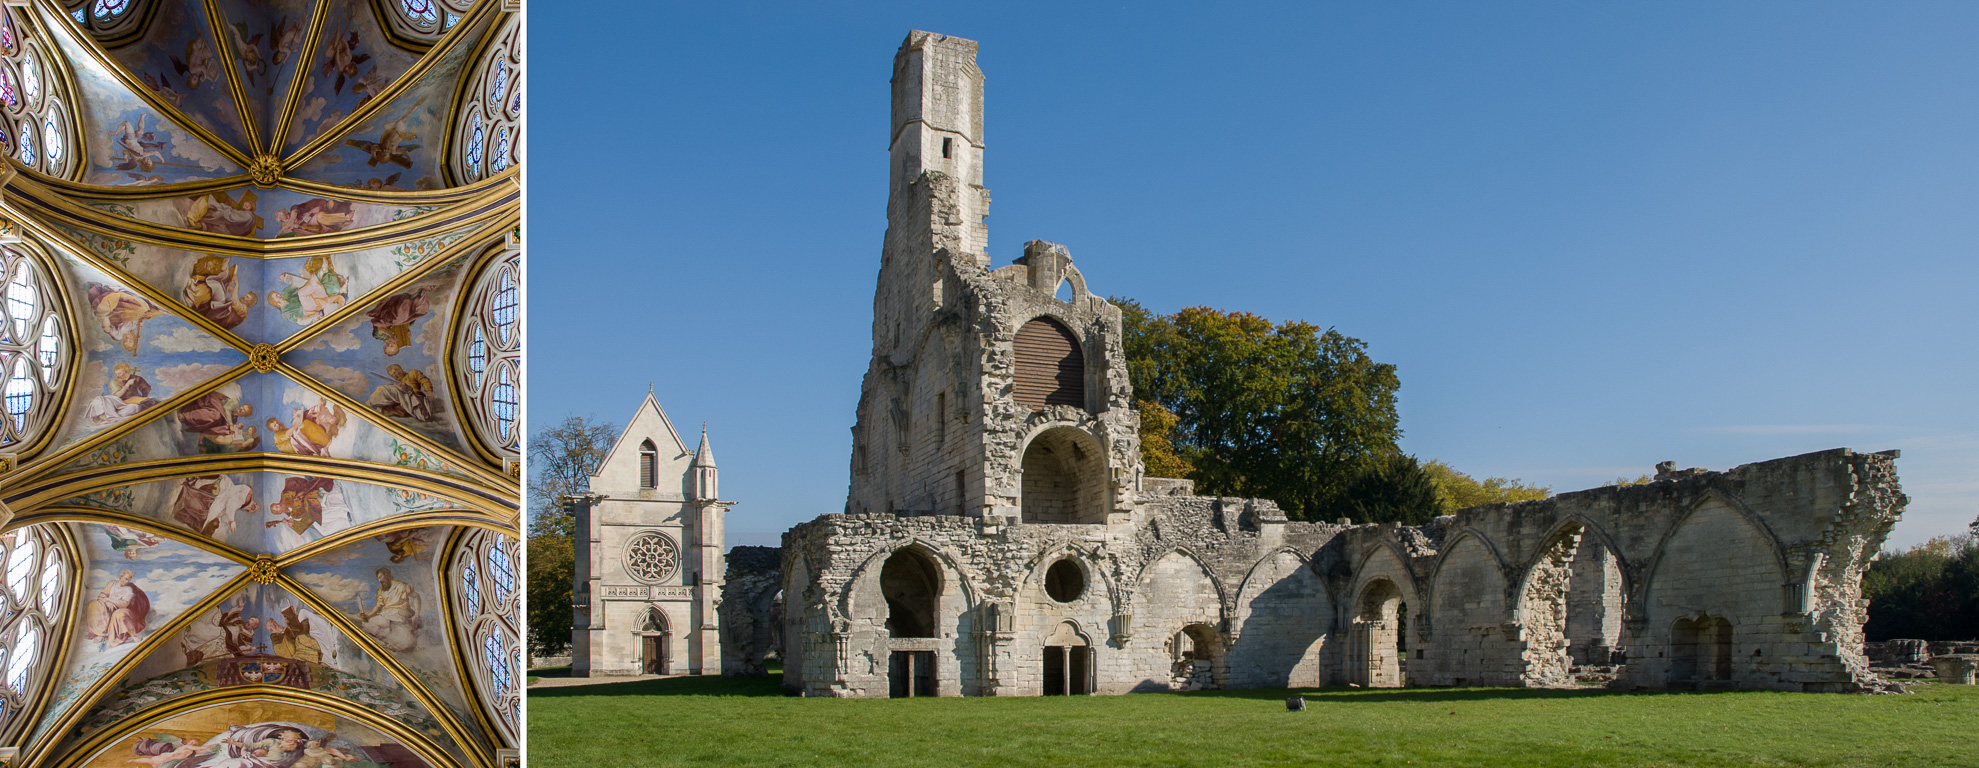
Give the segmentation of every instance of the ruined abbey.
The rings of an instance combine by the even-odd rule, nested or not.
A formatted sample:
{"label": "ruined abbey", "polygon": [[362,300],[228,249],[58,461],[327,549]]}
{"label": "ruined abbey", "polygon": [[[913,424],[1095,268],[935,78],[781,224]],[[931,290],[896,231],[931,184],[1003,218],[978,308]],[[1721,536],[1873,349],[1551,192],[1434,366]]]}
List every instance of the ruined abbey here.
{"label": "ruined abbey", "polygon": [[787,686],[808,696],[850,697],[1075,694],[1314,685],[1551,686],[1572,684],[1575,667],[1610,667],[1615,688],[1752,688],[1799,691],[1879,690],[1862,651],[1860,578],[1906,504],[1894,471],[1895,454],[1833,450],[1713,471],[1661,468],[1654,483],[1560,494],[1542,501],[1472,508],[1419,527],[1290,522],[1271,500],[1195,496],[1190,481],[1144,477],[1118,308],[1092,293],[1065,246],[1032,240],[1016,263],[996,268],[987,255],[983,82],[972,41],[913,31],[894,60],[888,223],[873,311],[873,353],[857,408],[846,508],[787,531],[780,551],[740,547],[729,557],[721,607],[721,667],[730,674],[761,674],[766,654],[779,653]]}

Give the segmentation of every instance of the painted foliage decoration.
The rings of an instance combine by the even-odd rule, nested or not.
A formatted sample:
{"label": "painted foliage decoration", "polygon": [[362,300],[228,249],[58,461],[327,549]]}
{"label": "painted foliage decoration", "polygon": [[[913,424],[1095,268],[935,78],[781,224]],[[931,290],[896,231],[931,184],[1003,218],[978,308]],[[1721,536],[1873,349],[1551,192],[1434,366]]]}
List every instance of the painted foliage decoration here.
{"label": "painted foliage decoration", "polygon": [[452,139],[449,165],[458,183],[471,183],[502,172],[520,162],[520,139],[522,104],[521,84],[522,62],[518,21],[511,19],[495,37],[494,41],[466,77],[453,124],[455,134]]}
{"label": "painted foliage decoration", "polygon": [[0,419],[0,450],[32,447],[51,425],[61,404],[61,392],[70,380],[73,357],[71,339],[62,310],[61,286],[53,280],[45,261],[23,244],[0,245],[0,324],[0,370],[5,376],[4,398],[5,416]]}
{"label": "painted foliage decoration", "polygon": [[80,166],[71,153],[78,132],[72,116],[77,114],[60,62],[23,8],[9,7],[0,16],[0,116],[0,147],[24,167],[58,178],[72,178]]}
{"label": "painted foliage decoration", "polygon": [[58,631],[74,580],[70,570],[70,564],[52,530],[43,526],[28,526],[0,536],[0,735],[9,732],[30,703],[25,692],[33,691],[52,664],[59,643],[51,641]]}
{"label": "painted foliage decoration", "polygon": [[518,585],[518,552],[514,538],[478,529],[462,537],[452,560],[454,611],[457,621],[456,639],[475,660],[473,678],[483,704],[490,717],[511,735],[519,734],[521,689],[520,604]]}
{"label": "painted foliage decoration", "polygon": [[472,281],[457,330],[456,348],[455,374],[469,424],[484,447],[500,457],[519,457],[521,436],[517,424],[521,394],[521,250],[508,248],[492,259]]}

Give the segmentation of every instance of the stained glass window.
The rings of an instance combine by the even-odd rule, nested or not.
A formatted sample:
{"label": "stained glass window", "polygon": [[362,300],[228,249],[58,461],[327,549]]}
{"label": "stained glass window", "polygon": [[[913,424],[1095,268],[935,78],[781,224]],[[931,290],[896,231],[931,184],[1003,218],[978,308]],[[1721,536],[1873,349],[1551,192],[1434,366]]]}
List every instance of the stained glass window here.
{"label": "stained glass window", "polygon": [[40,83],[36,68],[36,63],[34,57],[30,56],[21,61],[20,68],[22,83],[26,97],[31,100],[38,98],[40,90]]}
{"label": "stained glass window", "polygon": [[452,118],[452,146],[457,148],[448,157],[450,171],[459,181],[472,182],[499,173],[517,164],[516,151],[519,147],[523,67],[519,46],[519,28],[511,18],[496,36],[496,40],[469,71],[477,74],[468,82],[469,93],[481,94],[482,98],[461,100]]}
{"label": "stained glass window", "polygon": [[516,573],[514,539],[481,529],[463,537],[453,557],[455,614],[458,618],[456,639],[462,646],[474,649],[473,684],[488,714],[512,736],[519,731],[520,666],[521,662],[519,601],[513,599]]}
{"label": "stained glass window", "polygon": [[95,17],[101,19],[111,17],[123,12],[129,6],[129,0],[97,0],[93,5],[92,12]]}
{"label": "stained glass window", "polygon": [[472,281],[472,289],[466,293],[466,305],[461,329],[457,332],[453,365],[456,385],[467,407],[465,416],[482,445],[496,457],[519,457],[520,434],[516,426],[521,395],[521,252],[517,249],[488,254]]}
{"label": "stained glass window", "polygon": [[[0,74],[0,102],[12,118],[0,128],[0,145],[13,141],[4,151],[29,169],[63,178],[74,164],[70,151],[78,140],[66,133],[76,127],[69,116],[75,114],[58,55],[54,54],[34,25],[17,24],[13,14],[25,12],[21,7],[0,8]],[[139,0],[90,0],[78,13],[94,8],[111,16],[107,21],[89,20],[85,26],[100,32],[104,24],[128,27],[138,14],[131,12]]]}
{"label": "stained glass window", "polygon": [[509,600],[514,588],[515,571],[506,536],[497,536],[495,544],[487,549],[487,560],[490,577],[496,588],[494,595],[494,600],[504,602]]}
{"label": "stained glass window", "polygon": [[0,450],[15,450],[47,429],[57,409],[59,388],[66,380],[65,368],[73,363],[62,351],[67,348],[65,327],[54,310],[60,303],[43,299],[60,293],[48,280],[49,272],[27,251],[28,244],[0,245],[0,274],[5,276],[0,285],[0,313],[7,319],[0,323],[0,390],[4,395],[4,409],[8,418],[0,419]]}
{"label": "stained glass window", "polygon": [[463,566],[461,577],[463,593],[467,607],[466,614],[471,615],[478,614],[480,610],[480,589],[477,577],[477,572],[471,562]]}
{"label": "stained glass window", "polygon": [[4,69],[0,67],[0,98],[10,107],[18,106],[18,98],[16,94],[12,78]]}
{"label": "stained glass window", "polygon": [[56,680],[43,671],[53,666],[45,661],[59,643],[50,642],[56,627],[52,618],[68,595],[64,590],[70,582],[53,528],[31,525],[0,537],[0,563],[4,563],[5,588],[0,590],[0,732],[11,728],[10,720],[21,713],[38,685],[52,685]]}
{"label": "stained glass window", "polygon": [[503,129],[500,133],[498,145],[490,161],[491,171],[498,172],[506,169],[509,165],[511,148],[511,131]]}
{"label": "stained glass window", "polygon": [[429,26],[438,21],[438,15],[433,0],[401,0],[400,5],[402,11],[419,26]]}
{"label": "stained glass window", "polygon": [[33,131],[33,122],[24,122],[21,127],[19,157],[22,163],[34,168],[36,159],[34,148]]}
{"label": "stained glass window", "polygon": [[62,140],[55,117],[51,114],[44,121],[44,141],[48,158],[51,166],[60,161],[63,147]]}

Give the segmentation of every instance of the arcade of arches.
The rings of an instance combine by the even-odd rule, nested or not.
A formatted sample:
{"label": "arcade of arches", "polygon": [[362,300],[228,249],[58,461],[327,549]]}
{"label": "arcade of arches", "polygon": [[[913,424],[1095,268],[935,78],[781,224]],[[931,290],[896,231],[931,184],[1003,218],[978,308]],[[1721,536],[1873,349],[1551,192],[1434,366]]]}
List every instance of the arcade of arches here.
{"label": "arcade of arches", "polygon": [[1719,686],[1818,691],[1872,690],[1882,686],[1862,657],[1860,576],[1905,506],[1891,452],[1868,454],[1839,449],[1714,471],[1663,472],[1650,484],[1572,492],[1539,501],[1474,508],[1415,527],[1288,522],[1271,500],[1197,497],[1188,481],[1145,477],[1118,307],[1093,294],[1065,246],[1034,239],[1013,263],[996,267],[989,256],[983,158],[983,78],[973,41],[913,31],[894,57],[887,234],[876,289],[872,355],[857,407],[846,506],[786,532],[783,549],[730,564],[723,602],[731,674],[760,674],[769,653],[781,654],[786,686],[810,696],[1030,695],[1340,684],[1549,686],[1573,684],[1576,666],[1613,667],[1614,685],[1627,688]]}
{"label": "arcade of arches", "polygon": [[493,768],[513,763],[521,724],[518,419],[522,394],[520,181],[523,66],[519,7],[510,0],[21,0],[0,11],[0,375],[7,377],[0,442],[0,755],[27,768],[107,767],[227,741],[318,741],[376,765]]}

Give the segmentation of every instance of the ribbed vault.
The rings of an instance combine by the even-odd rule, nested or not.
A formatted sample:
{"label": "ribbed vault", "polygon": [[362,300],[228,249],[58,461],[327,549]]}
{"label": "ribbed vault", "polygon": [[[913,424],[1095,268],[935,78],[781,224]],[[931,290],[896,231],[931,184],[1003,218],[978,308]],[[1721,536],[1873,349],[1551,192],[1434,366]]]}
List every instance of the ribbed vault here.
{"label": "ribbed vault", "polygon": [[[8,413],[21,427],[0,432],[0,741],[32,768],[113,765],[233,738],[320,740],[380,764],[495,767],[517,743],[515,550],[520,516],[515,415],[520,398],[520,8],[484,0],[9,0],[0,30],[0,245],[33,291],[0,281],[0,368],[19,358],[29,385],[8,384]],[[8,688],[12,647],[29,622],[48,627],[18,690]],[[22,599],[7,598],[14,551],[35,557]],[[11,329],[18,314],[50,329],[47,339]]]}

